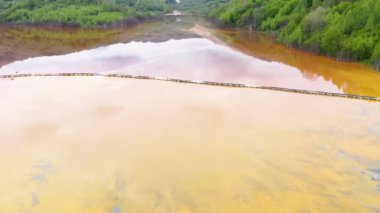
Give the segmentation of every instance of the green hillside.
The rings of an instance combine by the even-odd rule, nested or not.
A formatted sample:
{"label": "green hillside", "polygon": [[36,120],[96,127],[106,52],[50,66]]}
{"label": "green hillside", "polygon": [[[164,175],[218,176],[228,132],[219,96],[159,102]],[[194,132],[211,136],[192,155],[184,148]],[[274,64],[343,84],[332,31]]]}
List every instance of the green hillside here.
{"label": "green hillside", "polygon": [[[380,0],[229,0],[225,3],[221,0],[182,0],[190,8],[182,7],[186,10],[200,10],[196,7],[201,7],[204,14],[217,20],[228,26],[237,27],[250,27],[264,31],[269,32],[277,37],[279,41],[290,46],[308,50],[320,54],[324,54],[342,60],[353,60],[362,61],[368,63],[374,63],[376,68],[380,70]],[[196,6],[192,8],[191,3],[199,2]]]}
{"label": "green hillside", "polygon": [[177,8],[182,11],[186,11],[187,13],[201,15],[207,15],[210,11],[210,10],[218,8],[222,6],[223,4],[228,2],[228,0],[181,0],[181,3],[177,5]]}
{"label": "green hillside", "polygon": [[164,0],[26,0],[10,1],[0,0],[0,18],[1,22],[21,24],[47,24],[60,24],[86,26],[84,27],[110,24],[125,21],[131,21],[159,15],[169,10],[169,4]]}

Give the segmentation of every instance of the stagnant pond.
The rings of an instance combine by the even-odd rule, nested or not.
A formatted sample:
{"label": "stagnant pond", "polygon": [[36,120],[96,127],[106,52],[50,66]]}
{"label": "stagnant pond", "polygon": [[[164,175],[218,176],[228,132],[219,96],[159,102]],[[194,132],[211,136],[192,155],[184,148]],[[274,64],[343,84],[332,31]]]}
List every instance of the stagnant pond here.
{"label": "stagnant pond", "polygon": [[28,27],[6,27],[0,28],[0,74],[32,73],[83,72],[110,73],[117,73],[196,80],[242,83],[260,86],[271,86],[342,93],[380,97],[380,73],[368,66],[356,63],[340,62],[327,58],[288,48],[275,42],[272,38],[256,31],[219,29],[206,22],[195,17],[174,16],[129,27],[109,29],[88,30],[52,28],[48,29]]}
{"label": "stagnant pond", "polygon": [[[380,212],[380,103],[375,102],[253,89],[218,87],[136,79],[106,78],[101,76],[79,77],[41,77],[0,79],[0,201],[0,212],[282,212]],[[315,90],[376,96],[380,96],[380,75],[369,67],[355,63],[341,62],[284,47],[276,43],[269,37],[257,32],[220,29],[194,17],[169,17],[124,28],[102,29],[91,29],[15,27],[0,27],[0,74],[82,72],[134,74],[204,81],[208,80]]]}

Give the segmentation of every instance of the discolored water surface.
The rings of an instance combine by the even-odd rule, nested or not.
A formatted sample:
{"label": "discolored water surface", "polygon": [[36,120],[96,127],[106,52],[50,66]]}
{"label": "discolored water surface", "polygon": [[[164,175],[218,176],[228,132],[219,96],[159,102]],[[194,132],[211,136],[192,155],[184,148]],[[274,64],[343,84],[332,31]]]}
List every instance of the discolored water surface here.
{"label": "discolored water surface", "polygon": [[[220,87],[149,80],[107,78],[103,76],[73,77],[0,78],[0,192],[0,212],[247,212],[380,212],[380,103],[373,102],[252,89]],[[0,27],[0,74],[81,72],[100,73],[118,73],[206,81],[218,81],[375,96],[380,97],[380,74],[369,67],[355,63],[340,62],[285,47],[274,42],[272,38],[253,31],[219,29],[196,17],[174,16],[123,28],[97,29],[15,27]]]}
{"label": "discolored water surface", "polygon": [[378,188],[377,171],[380,165],[380,104],[353,100],[258,90],[223,88],[155,81],[93,77],[38,77],[14,80],[1,80],[0,131],[0,170],[4,172],[0,177],[0,212],[377,212],[380,208],[380,192]]}
{"label": "discolored water surface", "polygon": [[271,86],[372,96],[380,97],[380,73],[368,66],[356,63],[335,61],[326,57],[317,56],[280,45],[271,38],[256,31],[219,29],[204,20],[187,16],[169,16],[163,19],[123,28],[99,29],[76,29],[7,27],[2,27],[0,33],[1,42],[0,47],[0,52],[3,56],[0,62],[0,73],[5,74],[25,73],[90,72],[117,73],[175,78],[191,80],[203,80],[241,83],[259,86]]}
{"label": "discolored water surface", "polygon": [[[380,78],[380,72],[367,65],[351,62],[344,62],[321,56],[314,55],[310,53],[301,51],[276,43],[273,38],[256,31],[240,30],[227,30],[215,29],[214,34],[237,50],[257,58],[268,61],[279,62],[288,65],[297,69],[304,79],[307,79],[312,82],[320,81],[324,83],[320,85],[321,90],[324,90],[323,84],[326,85],[326,82],[329,82],[342,92],[351,94],[380,96],[380,90],[379,86]],[[293,85],[297,87],[297,82]]]}

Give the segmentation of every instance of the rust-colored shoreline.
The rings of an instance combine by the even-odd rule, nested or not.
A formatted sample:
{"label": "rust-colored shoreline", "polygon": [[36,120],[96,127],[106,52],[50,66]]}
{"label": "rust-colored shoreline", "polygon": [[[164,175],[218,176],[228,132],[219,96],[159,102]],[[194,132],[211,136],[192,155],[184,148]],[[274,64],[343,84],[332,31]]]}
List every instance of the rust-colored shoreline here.
{"label": "rust-colored shoreline", "polygon": [[0,75],[0,79],[10,79],[28,77],[43,77],[62,76],[66,77],[75,76],[99,76],[115,78],[143,79],[148,80],[154,80],[167,81],[181,83],[196,84],[212,86],[228,87],[239,88],[243,88],[260,89],[278,91],[296,93],[314,95],[335,97],[344,98],[355,99],[380,102],[380,97],[366,96],[350,94],[344,94],[338,93],[308,90],[295,89],[279,87],[263,86],[258,86],[236,83],[217,82],[211,81],[199,81],[179,79],[167,78],[146,76],[123,74],[112,74],[90,73],[37,73],[35,74],[18,74]]}

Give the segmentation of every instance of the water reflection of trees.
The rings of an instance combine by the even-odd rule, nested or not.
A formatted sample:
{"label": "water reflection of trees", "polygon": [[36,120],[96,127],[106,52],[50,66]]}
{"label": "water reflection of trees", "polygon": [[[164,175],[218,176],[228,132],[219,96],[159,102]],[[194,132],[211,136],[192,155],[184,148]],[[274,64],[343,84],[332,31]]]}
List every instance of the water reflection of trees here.
{"label": "water reflection of trees", "polygon": [[100,28],[92,29],[61,27],[43,27],[21,26],[0,26],[0,67],[15,61],[38,56],[47,56],[65,54],[119,42],[142,41],[146,41],[157,42],[166,41],[170,39],[176,39],[194,37],[195,35],[182,29],[189,28],[194,25],[193,17],[182,17],[180,22],[174,17],[168,17],[160,19],[148,21],[141,24],[136,24],[125,27],[111,28]]}
{"label": "water reflection of trees", "polygon": [[220,34],[220,38],[226,41],[231,45],[242,51],[246,54],[268,61],[277,61],[294,67],[300,70],[305,78],[312,80],[320,77],[327,81],[331,82],[346,93],[366,95],[380,96],[380,88],[376,82],[380,82],[380,73],[368,66],[356,63],[337,61],[326,57],[314,55],[310,53],[301,51],[287,47],[278,43],[271,37],[255,31],[233,30],[216,30],[217,34]]}
{"label": "water reflection of trees", "polygon": [[[199,37],[188,31],[182,30],[191,28],[195,23],[203,21],[196,17],[188,16],[183,16],[179,19],[175,16],[169,16],[158,20],[147,21],[143,23],[121,28],[111,28],[105,29],[101,28],[93,29],[65,28],[21,27],[22,26],[4,27],[0,27],[0,67],[15,61],[33,57],[65,54],[106,45],[119,42],[142,41],[160,42],[172,39],[177,39],[195,37]],[[277,43],[271,38],[264,34],[253,31],[236,30],[226,29],[215,29],[213,32],[222,40],[245,53],[264,60],[271,61],[277,61],[294,67],[300,70],[304,78],[312,80],[319,78],[332,82],[336,87],[342,90],[346,93],[350,93],[362,95],[380,96],[380,87],[378,83],[380,80],[380,74],[369,67],[361,64],[336,61],[326,57],[316,56],[309,53],[293,49]]]}

